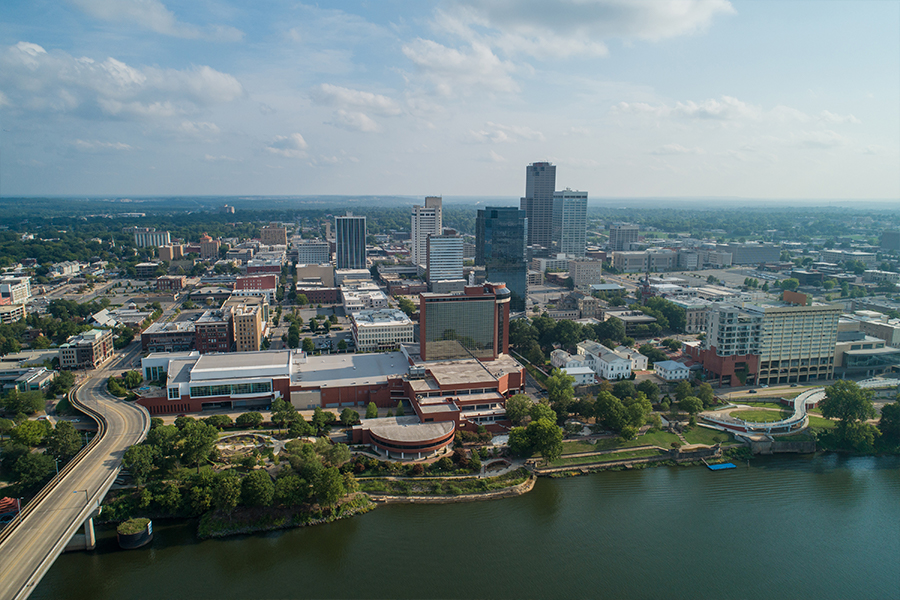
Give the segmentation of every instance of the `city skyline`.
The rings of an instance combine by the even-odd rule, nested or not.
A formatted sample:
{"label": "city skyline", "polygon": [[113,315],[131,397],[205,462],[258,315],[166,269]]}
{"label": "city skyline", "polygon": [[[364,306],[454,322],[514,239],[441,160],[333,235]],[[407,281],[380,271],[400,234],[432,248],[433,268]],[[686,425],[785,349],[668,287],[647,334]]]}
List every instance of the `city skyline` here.
{"label": "city skyline", "polygon": [[178,6],[157,1],[77,0],[56,5],[8,2],[0,29],[0,110],[5,118],[0,145],[1,195],[270,195],[354,194],[522,197],[521,165],[543,160],[564,167],[556,188],[589,190],[593,198],[665,197],[820,198],[896,199],[900,194],[897,167],[900,156],[900,4],[894,2],[772,3],[708,0],[683,2],[557,1],[543,4],[465,1],[346,6],[273,3],[263,9],[231,3]]}

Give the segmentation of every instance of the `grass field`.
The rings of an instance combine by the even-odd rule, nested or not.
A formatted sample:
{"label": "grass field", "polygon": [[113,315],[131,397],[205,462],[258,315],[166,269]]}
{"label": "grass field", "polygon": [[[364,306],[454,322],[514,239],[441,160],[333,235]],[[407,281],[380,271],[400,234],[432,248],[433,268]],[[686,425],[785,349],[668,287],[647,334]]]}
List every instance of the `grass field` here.
{"label": "grass field", "polygon": [[502,489],[518,485],[528,479],[529,475],[526,470],[521,468],[503,475],[489,478],[407,479],[392,480],[384,479],[371,479],[359,480],[359,487],[361,491],[372,493],[381,493],[412,496],[425,495],[455,495],[480,493]]}
{"label": "grass field", "polygon": [[821,417],[811,415],[807,418],[809,418],[809,426],[822,429],[831,429],[837,426],[837,422]]}
{"label": "grass field", "polygon": [[693,444],[700,444],[713,445],[717,443],[728,443],[734,441],[734,436],[730,433],[697,426],[689,430],[686,430],[683,434],[688,443]]}
{"label": "grass field", "polygon": [[[585,441],[564,441],[562,454],[566,455],[587,452],[593,452],[649,445],[654,445],[669,448],[673,442],[679,442],[677,435],[662,431],[647,433],[629,441],[623,441],[619,438],[606,438],[597,440],[595,445]],[[539,454],[533,456],[539,459]]]}
{"label": "grass field", "polygon": [[784,410],[786,406],[774,402],[758,401],[750,401],[742,400],[739,404],[745,404],[754,408],[766,408],[780,410]]}
{"label": "grass field", "polygon": [[573,457],[563,457],[558,460],[551,463],[550,466],[554,467],[611,462],[640,458],[658,456],[662,454],[661,450],[653,449],[641,449],[630,451],[614,453],[602,455]]}
{"label": "grass field", "polygon": [[793,415],[792,411],[778,410],[780,411],[760,409],[751,409],[747,410],[743,410],[731,411],[730,416],[750,422],[773,422],[785,419]]}

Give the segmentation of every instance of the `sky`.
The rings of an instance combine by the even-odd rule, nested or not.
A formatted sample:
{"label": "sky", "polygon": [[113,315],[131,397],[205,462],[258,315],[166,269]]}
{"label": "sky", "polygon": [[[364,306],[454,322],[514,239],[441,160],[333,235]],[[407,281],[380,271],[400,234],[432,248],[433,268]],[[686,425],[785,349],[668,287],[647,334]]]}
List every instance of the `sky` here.
{"label": "sky", "polygon": [[900,1],[679,0],[483,0],[324,2],[193,0],[4,0],[0,19],[0,196],[302,195],[521,196],[524,192],[526,164],[547,160],[557,165],[557,188],[587,190],[591,198],[706,197],[761,199],[900,199]]}

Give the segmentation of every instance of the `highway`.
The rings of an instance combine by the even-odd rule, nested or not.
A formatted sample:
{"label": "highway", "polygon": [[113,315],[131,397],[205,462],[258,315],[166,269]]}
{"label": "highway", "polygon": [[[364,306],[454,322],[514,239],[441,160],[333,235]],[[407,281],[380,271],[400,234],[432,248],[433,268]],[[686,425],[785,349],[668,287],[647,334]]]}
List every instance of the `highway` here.
{"label": "highway", "polygon": [[105,391],[109,371],[103,370],[88,378],[77,390],[74,405],[99,422],[98,434],[87,448],[67,465],[23,510],[21,515],[0,534],[0,600],[27,598],[75,533],[80,531],[84,522],[97,508],[117,475],[125,449],[143,440],[150,426],[150,415],[140,406],[115,399]]}

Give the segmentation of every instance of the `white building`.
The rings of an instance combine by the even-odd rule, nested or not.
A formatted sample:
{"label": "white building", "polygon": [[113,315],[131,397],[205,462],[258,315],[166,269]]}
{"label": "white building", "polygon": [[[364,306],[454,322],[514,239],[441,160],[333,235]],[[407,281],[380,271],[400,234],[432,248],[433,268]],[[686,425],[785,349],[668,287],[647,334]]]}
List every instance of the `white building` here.
{"label": "white building", "polygon": [[587,340],[577,344],[577,353],[588,367],[603,379],[614,380],[627,379],[631,377],[632,371],[630,358],[622,355],[595,341]]}
{"label": "white building", "polygon": [[7,299],[9,304],[20,304],[27,303],[31,296],[30,277],[18,277],[4,276],[0,281],[0,297]]}
{"label": "white building", "polygon": [[552,244],[557,252],[580,257],[585,256],[586,238],[586,215],[588,196],[587,191],[577,191],[568,189],[561,191],[554,191],[553,198],[552,233]]}
{"label": "white building", "polygon": [[417,205],[413,206],[411,222],[411,257],[413,264],[425,264],[427,260],[427,239],[429,235],[440,235],[443,229],[442,220],[442,197],[426,197],[424,206]]}
{"label": "white building", "polygon": [[456,235],[429,235],[426,240],[426,247],[428,282],[431,283],[444,280],[457,280],[463,278],[463,238]]}
{"label": "white building", "polygon": [[167,231],[145,230],[139,230],[134,232],[135,247],[150,247],[154,246],[159,247],[170,245],[171,243],[170,233]]}
{"label": "white building", "polygon": [[668,382],[684,380],[688,379],[690,374],[690,369],[682,363],[668,360],[654,363],[654,370],[659,377]]}
{"label": "white building", "polygon": [[571,376],[575,379],[573,385],[577,386],[592,385],[597,382],[596,373],[589,367],[571,367],[562,369],[563,372]]}
{"label": "white building", "polygon": [[363,310],[352,314],[352,332],[357,351],[367,352],[398,350],[400,344],[414,342],[414,324],[406,314],[396,309],[382,309],[380,310]]}
{"label": "white building", "polygon": [[365,310],[372,310],[388,308],[388,300],[386,295],[372,282],[355,281],[354,283],[341,284],[341,291],[345,313],[349,315],[353,313]]}
{"label": "white building", "polygon": [[329,263],[331,258],[329,243],[323,240],[294,240],[292,244],[291,254],[298,264],[320,264]]}
{"label": "white building", "polygon": [[574,356],[562,349],[556,349],[551,352],[551,365],[556,368],[563,369],[586,367],[585,363],[582,357]]}
{"label": "white building", "polygon": [[591,260],[570,260],[568,264],[568,272],[575,286],[580,289],[596,284],[600,284],[602,280],[602,262]]}
{"label": "white building", "polygon": [[648,358],[635,349],[622,346],[618,346],[613,350],[618,354],[627,357],[631,362],[632,371],[639,371],[646,370],[648,366]]}

